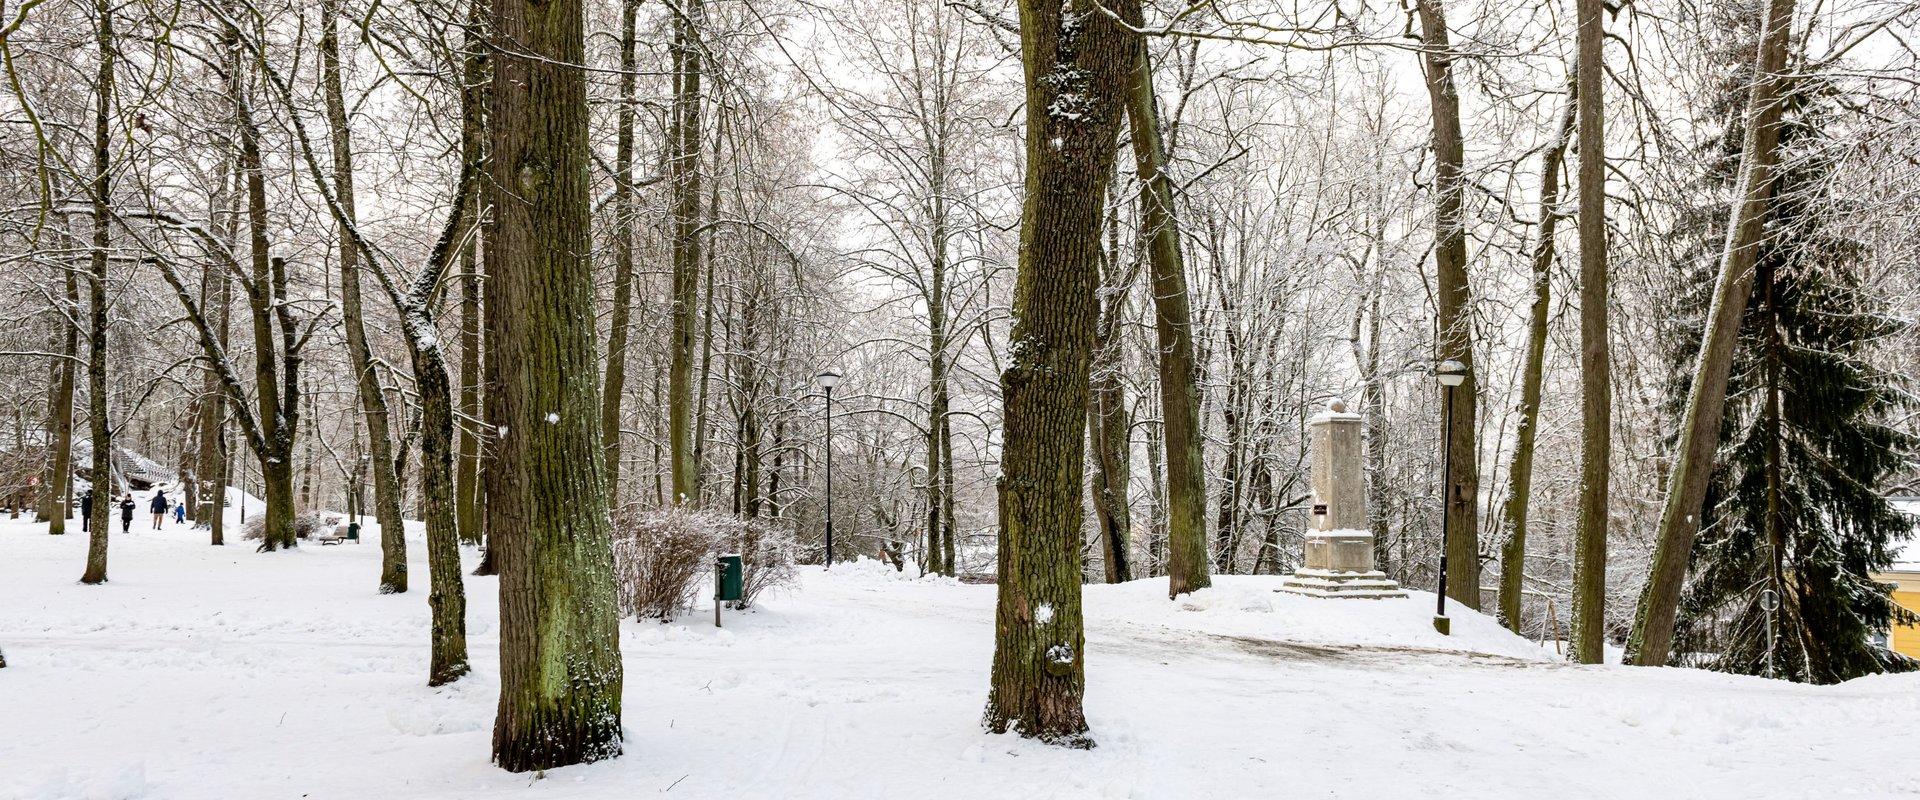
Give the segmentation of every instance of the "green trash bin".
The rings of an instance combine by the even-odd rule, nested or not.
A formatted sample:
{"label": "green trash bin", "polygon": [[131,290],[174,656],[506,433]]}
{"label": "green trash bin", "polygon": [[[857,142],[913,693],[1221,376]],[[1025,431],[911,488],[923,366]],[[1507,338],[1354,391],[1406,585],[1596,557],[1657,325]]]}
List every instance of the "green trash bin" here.
{"label": "green trash bin", "polygon": [[356,543],[360,542],[360,523],[356,522],[350,522],[347,528],[346,539]]}
{"label": "green trash bin", "polygon": [[716,598],[721,601],[734,602],[741,600],[743,596],[744,572],[742,556],[735,554],[725,554],[718,557],[716,564],[717,579]]}
{"label": "green trash bin", "polygon": [[721,608],[724,603],[740,601],[743,596],[744,572],[742,556],[735,554],[724,554],[717,557],[715,564],[716,588],[714,610],[716,627],[721,627]]}

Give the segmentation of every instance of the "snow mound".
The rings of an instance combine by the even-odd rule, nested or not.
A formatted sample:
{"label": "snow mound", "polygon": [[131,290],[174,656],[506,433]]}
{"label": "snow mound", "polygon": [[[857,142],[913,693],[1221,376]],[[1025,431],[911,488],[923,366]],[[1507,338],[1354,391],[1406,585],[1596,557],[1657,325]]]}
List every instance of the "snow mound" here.
{"label": "snow mound", "polygon": [[1436,597],[1429,592],[1409,591],[1408,597],[1374,599],[1318,598],[1276,591],[1284,578],[1277,576],[1244,576],[1214,575],[1213,586],[1169,602],[1164,578],[1135,580],[1124,584],[1087,586],[1085,600],[1090,626],[1126,621],[1215,635],[1305,643],[1424,650],[1462,651],[1531,660],[1550,660],[1537,644],[1503,629],[1493,618],[1451,601],[1448,606],[1453,635],[1441,635],[1432,625]]}

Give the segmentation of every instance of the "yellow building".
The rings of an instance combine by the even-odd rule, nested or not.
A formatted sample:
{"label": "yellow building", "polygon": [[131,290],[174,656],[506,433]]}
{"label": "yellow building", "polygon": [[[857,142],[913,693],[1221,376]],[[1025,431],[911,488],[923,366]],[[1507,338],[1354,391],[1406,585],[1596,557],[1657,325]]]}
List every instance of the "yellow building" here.
{"label": "yellow building", "polygon": [[[1896,586],[1893,596],[1897,603],[1913,613],[1920,614],[1920,496],[1898,491],[1891,499],[1896,509],[1914,517],[1916,521],[1916,537],[1898,546],[1895,562],[1889,570],[1872,574],[1876,580]],[[1891,633],[1889,647],[1897,652],[1920,659],[1920,625],[1896,626]]]}

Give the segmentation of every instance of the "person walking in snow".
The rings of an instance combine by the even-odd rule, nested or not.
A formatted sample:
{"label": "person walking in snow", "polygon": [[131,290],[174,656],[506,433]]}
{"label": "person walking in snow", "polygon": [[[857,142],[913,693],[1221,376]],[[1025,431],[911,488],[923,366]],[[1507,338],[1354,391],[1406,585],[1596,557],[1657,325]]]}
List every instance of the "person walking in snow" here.
{"label": "person walking in snow", "polygon": [[177,525],[184,524],[184,519],[185,507],[184,502],[174,503],[174,520]]}
{"label": "person walking in snow", "polygon": [[132,520],[135,512],[136,504],[131,493],[126,493],[120,505],[123,528],[123,533],[129,533]]}
{"label": "person walking in snow", "polygon": [[150,510],[153,516],[152,523],[153,530],[161,530],[164,516],[168,509],[169,505],[163,491],[157,489],[150,503]]}
{"label": "person walking in snow", "polygon": [[92,489],[87,489],[82,493],[80,501],[81,510],[82,532],[88,532],[90,528],[91,514],[94,501],[94,493]]}

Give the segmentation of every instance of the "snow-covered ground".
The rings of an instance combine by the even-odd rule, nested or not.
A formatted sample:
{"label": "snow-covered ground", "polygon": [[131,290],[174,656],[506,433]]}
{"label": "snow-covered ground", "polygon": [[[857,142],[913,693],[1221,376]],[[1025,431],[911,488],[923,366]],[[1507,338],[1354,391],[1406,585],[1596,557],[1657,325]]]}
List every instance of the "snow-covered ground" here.
{"label": "snow-covered ground", "polygon": [[241,543],[217,549],[185,526],[150,533],[143,513],[130,535],[113,537],[109,584],[80,586],[85,536],[46,537],[43,525],[0,521],[0,642],[10,666],[0,672],[0,799],[58,798],[816,798],[1699,798],[1920,797],[1920,762],[1911,731],[1920,714],[1920,675],[1875,678],[1816,688],[1693,671],[1568,666],[1474,614],[1457,613],[1453,638],[1431,632],[1431,594],[1386,601],[1316,600],[1274,593],[1271,578],[1230,578],[1186,601],[1167,602],[1162,581],[1088,587],[1088,712],[1099,747],[1088,752],[1057,749],[979,731],[991,646],[993,587],[905,578],[875,563],[804,569],[800,585],[713,629],[707,611],[670,624],[624,622],[626,755],[608,762],[556,770],[539,779],[497,771],[487,760],[497,676],[495,579],[469,578],[469,632],[476,673],[448,688],[425,687],[427,613],[423,541],[410,536],[414,592],[377,595],[378,547],[371,542],[264,555]]}

